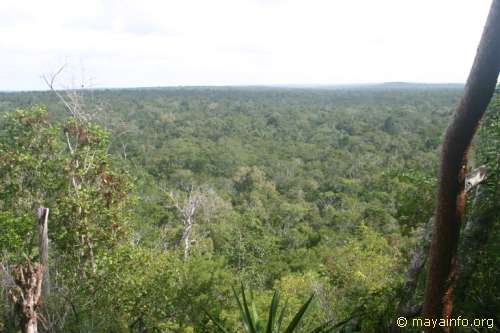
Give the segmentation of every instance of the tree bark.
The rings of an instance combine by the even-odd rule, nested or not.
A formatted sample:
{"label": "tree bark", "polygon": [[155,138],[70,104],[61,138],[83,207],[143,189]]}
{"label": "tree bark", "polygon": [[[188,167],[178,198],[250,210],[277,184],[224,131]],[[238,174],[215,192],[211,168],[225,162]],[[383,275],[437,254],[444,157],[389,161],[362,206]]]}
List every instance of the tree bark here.
{"label": "tree bark", "polygon": [[[461,222],[463,217],[464,203],[464,184],[467,161],[467,154],[477,127],[491,99],[497,82],[500,66],[500,0],[493,0],[473,65],[464,90],[464,94],[456,110],[454,119],[446,131],[442,147],[441,160],[434,230],[430,250],[423,311],[423,317],[437,319],[452,317],[453,291],[456,277],[457,259],[457,249]],[[428,328],[426,332],[451,332],[451,327]]]}
{"label": "tree bark", "polygon": [[28,260],[27,264],[23,266],[21,265],[13,266],[12,273],[16,288],[10,290],[9,293],[10,298],[15,305],[15,311],[19,319],[23,333],[37,333],[38,311],[41,302],[42,284],[44,267],[40,264],[33,264]]}
{"label": "tree bark", "polygon": [[187,261],[189,254],[190,246],[191,242],[190,237],[191,230],[193,226],[192,218],[188,218],[186,222],[185,223],[185,227],[182,235],[181,240],[184,244],[183,255],[183,261]]}
{"label": "tree bark", "polygon": [[[414,253],[406,273],[405,279],[396,313],[395,319],[400,317],[413,318],[421,314],[422,308],[422,304],[415,301],[415,295],[422,272],[427,261],[434,220],[434,216],[425,224],[420,241],[419,246]],[[482,234],[487,233],[489,229],[483,230],[483,215],[479,218],[474,218],[475,214],[468,222],[464,232],[464,242],[459,251],[460,255],[468,256],[467,263],[465,266],[462,258],[460,262],[459,275],[459,280],[462,280],[462,270],[466,271],[464,275],[470,276],[467,273],[471,272],[472,262],[471,255],[464,252],[464,248],[476,254],[480,245],[477,238],[482,236],[467,236],[472,232]],[[465,181],[465,190],[466,194],[475,188],[477,188],[474,200],[474,207],[479,207],[483,191],[481,191],[481,184],[486,178],[487,174],[487,170],[485,166],[480,167],[467,174]],[[389,328],[389,333],[398,333],[403,331],[394,321]],[[471,237],[471,241],[465,241]],[[473,244],[468,245],[472,240]],[[480,210],[475,209],[476,213]]]}

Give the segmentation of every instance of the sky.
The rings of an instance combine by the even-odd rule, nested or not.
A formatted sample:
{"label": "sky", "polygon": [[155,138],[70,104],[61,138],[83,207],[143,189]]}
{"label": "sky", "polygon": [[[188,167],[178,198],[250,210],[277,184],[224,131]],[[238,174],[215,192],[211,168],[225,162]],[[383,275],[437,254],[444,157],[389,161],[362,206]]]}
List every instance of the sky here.
{"label": "sky", "polygon": [[61,66],[65,66],[61,75],[57,77],[56,87],[65,88],[83,85],[96,88],[166,86],[308,84],[342,84],[402,81],[417,82],[465,82],[485,23],[491,0],[212,0],[1,0],[0,5],[0,90],[35,90],[48,88],[42,78],[56,72]]}

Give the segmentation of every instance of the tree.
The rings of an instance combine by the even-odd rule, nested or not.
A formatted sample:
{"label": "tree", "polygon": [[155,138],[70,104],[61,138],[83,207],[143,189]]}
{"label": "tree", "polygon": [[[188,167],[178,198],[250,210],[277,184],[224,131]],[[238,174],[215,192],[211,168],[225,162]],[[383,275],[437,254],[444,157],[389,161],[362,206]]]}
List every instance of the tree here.
{"label": "tree", "polygon": [[[484,268],[490,266],[489,262],[499,257],[488,253],[487,249],[497,242],[495,235],[494,225],[498,221],[500,172],[500,96],[497,92],[484,116],[481,127],[474,144],[474,155],[476,163],[481,163],[485,176],[484,180],[474,191],[474,196],[470,203],[469,213],[463,231],[463,236],[459,248],[460,259],[456,289],[455,302],[459,307],[460,312],[464,313],[464,308],[468,306],[481,308],[482,302],[465,302],[477,291],[488,293],[484,285],[475,281],[482,278],[495,284],[496,279],[491,277]],[[482,298],[495,313],[499,313],[497,304]],[[474,273],[481,269],[482,275]],[[494,249],[491,253],[497,253]],[[492,269],[497,266],[491,265]],[[497,311],[494,310],[496,305]]]}
{"label": "tree", "polygon": [[179,193],[171,192],[169,194],[170,201],[181,217],[183,226],[182,229],[182,235],[179,243],[183,243],[183,258],[185,262],[188,258],[192,240],[191,237],[192,230],[196,222],[195,217],[201,208],[207,201],[207,194],[198,188],[191,186],[183,196]]}
{"label": "tree", "polygon": [[[96,125],[83,121],[77,126],[71,117],[66,123],[50,123],[48,112],[40,106],[26,110],[21,109],[3,116],[0,128],[0,181],[4,184],[0,188],[0,227],[7,232],[0,237],[7,243],[0,246],[7,254],[9,261],[14,263],[12,273],[14,283],[5,288],[13,291],[11,299],[19,309],[18,314],[21,322],[33,326],[35,316],[43,323],[49,316],[42,317],[37,311],[42,299],[38,294],[38,285],[48,287],[48,266],[56,267],[53,276],[64,281],[71,289],[82,288],[86,264],[90,262],[92,273],[96,272],[96,258],[99,252],[110,251],[123,237],[127,219],[126,210],[130,189],[127,174],[115,167],[107,151],[107,134]],[[41,209],[37,219],[32,211],[38,207],[51,207],[50,230],[47,226],[48,208]],[[50,248],[59,252],[48,257],[48,235],[54,246]],[[44,312],[50,299],[46,290],[43,294]],[[39,223],[39,245],[34,241]],[[49,258],[57,258],[57,263],[51,263]]]}
{"label": "tree", "polygon": [[[472,139],[483,114],[486,109],[495,89],[500,69],[500,0],[493,0],[490,11],[473,65],[466,84],[464,94],[456,110],[454,119],[446,131],[443,141],[439,174],[437,202],[434,230],[430,250],[423,311],[424,318],[448,318],[452,316],[453,300],[453,295],[457,266],[457,251],[460,228],[464,211],[465,197],[464,188],[467,164],[467,156]],[[451,332],[451,327],[428,328],[428,332]]]}

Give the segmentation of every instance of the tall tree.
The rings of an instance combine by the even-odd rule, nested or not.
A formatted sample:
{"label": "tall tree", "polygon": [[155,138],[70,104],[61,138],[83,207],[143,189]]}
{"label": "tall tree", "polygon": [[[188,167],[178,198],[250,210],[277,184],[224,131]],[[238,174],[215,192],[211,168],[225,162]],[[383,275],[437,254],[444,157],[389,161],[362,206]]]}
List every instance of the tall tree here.
{"label": "tall tree", "polygon": [[[456,110],[454,119],[447,129],[444,138],[442,148],[437,201],[434,230],[429,255],[429,263],[427,276],[423,312],[424,318],[446,318],[451,317],[453,304],[453,292],[457,267],[457,247],[459,239],[460,227],[464,211],[464,187],[468,153],[473,136],[494,92],[500,69],[500,0],[493,0],[487,20],[472,68],[465,86],[464,94]],[[451,332],[451,327],[439,327],[427,329],[428,332]]]}

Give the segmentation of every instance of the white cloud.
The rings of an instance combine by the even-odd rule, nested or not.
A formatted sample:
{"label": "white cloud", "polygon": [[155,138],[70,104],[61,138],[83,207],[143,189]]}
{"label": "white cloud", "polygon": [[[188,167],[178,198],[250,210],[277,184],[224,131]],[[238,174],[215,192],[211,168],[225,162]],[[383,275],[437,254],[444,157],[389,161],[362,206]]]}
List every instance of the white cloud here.
{"label": "white cloud", "polygon": [[156,1],[152,0],[18,1],[7,0],[0,3],[0,90],[45,88],[39,76],[66,61],[78,64],[82,61],[87,71],[102,86],[148,86],[171,85],[308,83],[338,83],[398,81],[456,82],[466,80],[491,0],[420,0],[306,0],[176,0]]}

